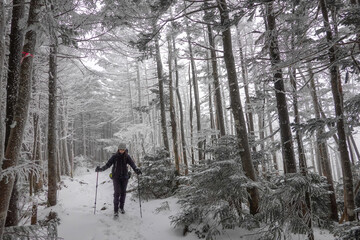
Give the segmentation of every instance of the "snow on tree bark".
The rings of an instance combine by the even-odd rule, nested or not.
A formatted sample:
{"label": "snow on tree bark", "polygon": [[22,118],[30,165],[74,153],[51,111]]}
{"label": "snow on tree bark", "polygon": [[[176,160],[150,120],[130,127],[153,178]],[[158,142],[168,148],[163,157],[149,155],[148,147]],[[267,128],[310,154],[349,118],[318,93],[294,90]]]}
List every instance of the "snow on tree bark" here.
{"label": "snow on tree bark", "polygon": [[216,108],[215,108],[218,126],[220,131],[220,136],[224,136],[226,134],[225,130],[224,117],[222,105],[221,89],[219,82],[218,66],[217,65],[216,47],[214,41],[213,32],[212,28],[210,24],[207,24],[207,29],[209,41],[212,71],[213,82],[215,95],[215,104]]}
{"label": "snow on tree bark", "polygon": [[155,42],[156,52],[157,72],[159,87],[160,108],[161,110],[161,128],[163,140],[163,143],[166,150],[169,151],[169,142],[167,134],[166,117],[165,105],[164,90],[164,82],[163,71],[163,67],[161,59],[159,43],[158,37],[156,37]]}
{"label": "snow on tree bark", "polygon": [[[330,201],[331,219],[338,222],[338,211],[336,202],[336,198],[334,188],[333,177],[332,175],[330,161],[327,146],[327,142],[325,139],[321,139],[321,136],[324,134],[325,130],[324,128],[320,128],[316,133],[316,143],[318,150],[318,156],[321,165],[318,167],[321,169],[321,173],[318,174],[324,175],[327,179],[329,186],[329,191],[331,191],[330,197]],[[313,105],[316,119],[321,119],[319,101],[315,84],[314,75],[311,69],[309,67],[310,85],[310,89],[313,102]]]}
{"label": "snow on tree bark", "polygon": [[353,180],[351,165],[348,151],[345,130],[345,126],[343,110],[343,103],[341,87],[341,82],[339,70],[338,66],[336,65],[337,57],[336,53],[337,49],[333,43],[333,34],[330,25],[328,14],[327,6],[325,0],[319,0],[320,7],[323,17],[323,22],[326,33],[326,38],[329,45],[328,53],[330,65],[330,76],[331,86],[335,108],[335,113],[337,120],[336,126],[337,130],[339,144],[338,144],[340,155],[343,176],[344,188],[344,197],[346,210],[346,214],[349,221],[355,221],[354,203]]}
{"label": "snow on tree bark", "polygon": [[197,142],[198,148],[198,160],[200,161],[204,160],[203,152],[203,143],[204,142],[199,139],[199,135],[201,131],[201,116],[200,109],[199,90],[197,76],[196,71],[196,67],[195,63],[193,50],[191,40],[192,42],[191,38],[189,26],[187,18],[185,18],[185,22],[186,26],[185,30],[188,44],[190,61],[192,78],[191,78],[193,86],[194,93],[195,109],[196,116],[197,130],[197,134],[198,138]]}
{"label": "snow on tree bark", "polygon": [[0,2],[0,166],[2,165],[4,154],[5,143],[4,139],[5,135],[5,124],[4,126],[5,117],[4,104],[3,100],[4,92],[4,83],[3,78],[4,74],[3,73],[5,69],[3,66],[4,66],[5,58],[5,29],[6,31],[5,24],[5,10],[4,1],[2,0]]}
{"label": "snow on tree bark", "polygon": [[177,58],[176,51],[175,37],[172,34],[172,40],[174,52],[175,52],[174,57],[175,77],[176,81],[175,86],[178,103],[179,107],[180,123],[182,148],[182,152],[183,160],[185,167],[185,175],[189,174],[188,173],[188,165],[186,147],[186,143],[184,125],[184,117],[182,101],[179,88],[179,75]]}
{"label": "snow on tree bark", "polygon": [[283,78],[282,69],[277,66],[281,61],[280,56],[280,52],[278,44],[277,35],[276,23],[274,14],[273,10],[272,1],[266,5],[267,30],[269,33],[269,52],[274,73],[273,74],[273,79],[274,83],[277,106],[279,120],[281,139],[282,151],[283,155],[284,169],[285,173],[296,173],[296,163],[294,153],[292,136],[290,126],[289,114],[288,111]]}
{"label": "snow on tree bark", "polygon": [[49,67],[49,81],[48,85],[49,91],[49,98],[48,121],[48,183],[48,206],[53,206],[57,204],[57,148],[56,150],[57,144],[56,124],[57,108],[57,99],[56,101],[57,93],[57,49],[58,47],[54,26],[49,26],[50,36],[50,44]]}
{"label": "snow on tree bark", "polygon": [[[229,17],[228,13],[227,4],[225,0],[218,0],[218,8],[220,12],[222,26],[226,28],[222,33],[223,46],[224,50],[224,59],[227,71],[228,76],[228,80],[230,92],[230,103],[235,123],[235,128],[240,152],[240,156],[242,161],[242,165],[245,173],[247,177],[254,181],[257,181],[257,179],[251,156],[248,140],[245,121],[241,103],[238,83],[234,58],[233,53],[230,26],[226,25],[229,23]],[[250,198],[249,200],[250,204],[250,213],[255,215],[258,211],[259,203],[259,194],[257,188],[249,188]]]}
{"label": "snow on tree bark", "polygon": [[[29,57],[24,58],[21,65],[19,87],[19,95],[23,97],[17,99],[14,115],[14,120],[18,124],[11,130],[8,143],[5,153],[5,159],[2,166],[2,169],[6,169],[17,165],[22,143],[26,121],[27,121],[31,90],[32,70],[33,58],[36,48],[37,31],[40,17],[41,0],[31,0],[30,5],[28,24],[28,31],[25,36],[26,41],[22,51],[31,54]],[[2,178],[0,182],[0,239],[2,239],[7,211],[9,206],[10,197],[14,182],[14,176],[8,176]]]}
{"label": "snow on tree bark", "polygon": [[169,35],[168,38],[168,55],[169,75],[169,88],[170,108],[170,118],[171,122],[173,149],[175,161],[175,167],[176,175],[180,176],[180,161],[178,149],[178,145],[177,130],[176,118],[175,109],[174,98],[173,79],[172,75],[173,77],[172,63],[173,53],[171,41],[171,37]]}

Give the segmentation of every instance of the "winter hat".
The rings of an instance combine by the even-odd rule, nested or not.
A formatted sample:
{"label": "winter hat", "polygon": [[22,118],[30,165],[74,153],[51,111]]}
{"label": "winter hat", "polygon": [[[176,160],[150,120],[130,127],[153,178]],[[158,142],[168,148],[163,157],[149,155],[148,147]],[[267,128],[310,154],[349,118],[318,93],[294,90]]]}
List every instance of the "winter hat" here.
{"label": "winter hat", "polygon": [[118,147],[118,149],[124,149],[125,151],[126,147],[126,144],[124,143],[120,143]]}

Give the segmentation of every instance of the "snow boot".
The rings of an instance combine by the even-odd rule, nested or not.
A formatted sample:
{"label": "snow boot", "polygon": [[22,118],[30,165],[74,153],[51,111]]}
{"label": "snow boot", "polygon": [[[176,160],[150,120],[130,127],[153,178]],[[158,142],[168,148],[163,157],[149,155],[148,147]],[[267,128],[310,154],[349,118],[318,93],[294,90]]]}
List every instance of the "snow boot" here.
{"label": "snow boot", "polygon": [[125,212],[123,208],[120,209],[121,214],[125,214]]}

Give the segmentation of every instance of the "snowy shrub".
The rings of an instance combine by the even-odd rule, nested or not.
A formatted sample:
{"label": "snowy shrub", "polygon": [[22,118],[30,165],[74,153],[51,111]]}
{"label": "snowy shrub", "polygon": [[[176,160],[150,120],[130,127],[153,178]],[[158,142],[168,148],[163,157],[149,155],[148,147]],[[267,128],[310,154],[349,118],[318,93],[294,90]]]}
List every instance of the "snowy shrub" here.
{"label": "snowy shrub", "polygon": [[210,239],[221,233],[221,229],[232,229],[237,226],[243,221],[246,214],[242,208],[242,202],[247,202],[248,194],[246,188],[251,186],[248,179],[244,175],[237,150],[237,144],[235,138],[226,136],[218,140],[217,144],[212,149],[214,159],[209,159],[194,167],[189,175],[181,178],[181,184],[178,193],[179,201],[182,211],[177,215],[171,217],[173,224],[178,227],[183,227],[185,233],[195,231],[199,237]]}
{"label": "snowy shrub", "polygon": [[336,227],[332,230],[332,232],[336,238],[336,240],[360,240],[360,226],[358,222],[347,222],[343,224]]}
{"label": "snowy shrub", "polygon": [[[328,208],[329,204],[329,198],[326,181],[323,177],[315,174],[308,174],[306,177],[298,173],[295,174],[288,174],[285,176],[276,176],[264,186],[261,198],[260,211],[256,217],[267,225],[267,231],[263,233],[262,239],[282,239],[285,233],[306,234],[310,233],[312,228],[315,224],[321,227],[327,226],[329,223],[327,219],[330,213]],[[309,194],[311,201],[311,214],[307,206],[306,200],[306,194]],[[312,219],[312,226],[308,225]]]}
{"label": "snowy shrub", "polygon": [[148,155],[144,156],[141,167],[143,174],[139,177],[140,183],[139,181],[141,196],[141,198],[145,199],[164,198],[171,196],[174,192],[176,188],[176,182],[175,167],[172,160],[168,155],[169,155],[167,151],[160,149],[153,155]]}
{"label": "snowy shrub", "polygon": [[4,230],[3,240],[60,240],[64,238],[58,237],[58,232],[57,227],[60,223],[60,219],[53,212],[49,212],[55,217],[52,219],[50,219],[49,216],[45,219],[39,222],[39,224],[35,225],[18,226],[6,227]]}
{"label": "snowy shrub", "polygon": [[86,168],[90,168],[94,169],[94,166],[86,156],[80,155],[75,157],[74,158],[74,169],[75,175],[81,174]]}
{"label": "snowy shrub", "polygon": [[356,95],[344,102],[344,108],[346,115],[346,119],[349,125],[353,127],[358,126],[359,126],[360,118],[359,119],[360,107],[360,94],[358,94]]}

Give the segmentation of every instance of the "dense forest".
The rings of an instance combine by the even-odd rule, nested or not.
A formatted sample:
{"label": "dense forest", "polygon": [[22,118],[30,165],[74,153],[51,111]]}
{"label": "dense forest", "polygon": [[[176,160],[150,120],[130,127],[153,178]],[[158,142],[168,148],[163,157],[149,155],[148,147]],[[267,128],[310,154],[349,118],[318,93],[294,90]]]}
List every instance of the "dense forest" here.
{"label": "dense forest", "polygon": [[[261,228],[264,232],[262,239],[285,239],[287,233],[304,234],[310,239],[314,239],[313,227],[327,229],[340,239],[358,239],[360,232],[358,217],[360,205],[360,153],[357,146],[360,142],[358,134],[360,106],[360,0],[63,0],[0,0],[0,240],[8,227],[23,225],[24,219],[31,219],[32,226],[38,224],[37,207],[55,206],[62,176],[72,177],[76,168],[85,167],[91,169],[108,160],[120,142],[126,142],[133,158],[143,171],[143,194],[147,199],[174,196],[178,198],[183,213],[171,218],[173,225],[208,239],[215,238],[222,230],[236,227]],[[45,193],[46,200],[37,197]]]}

